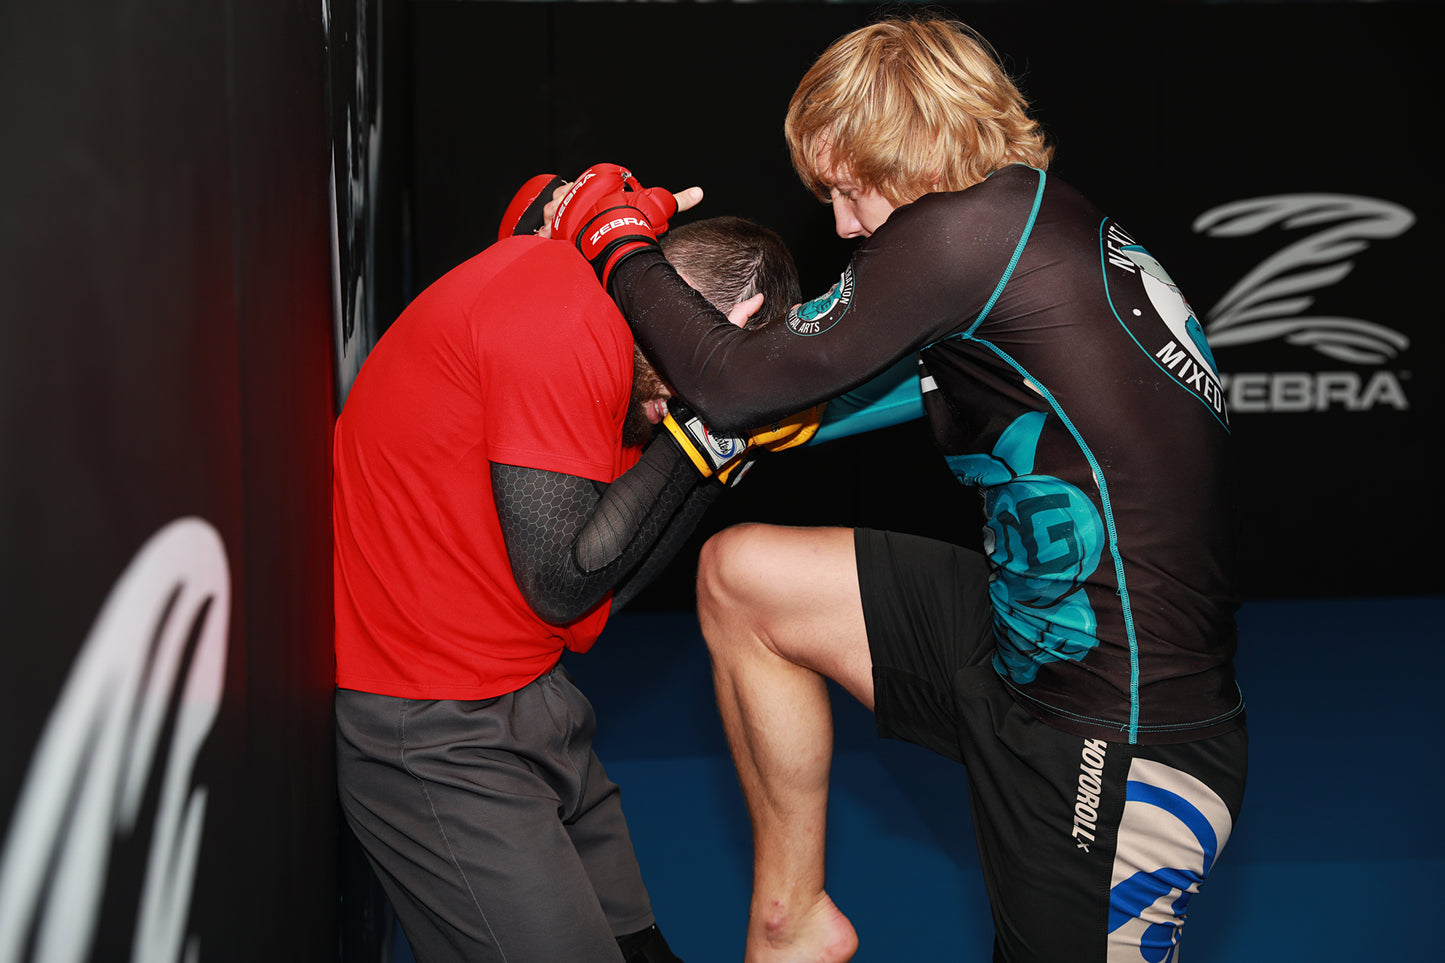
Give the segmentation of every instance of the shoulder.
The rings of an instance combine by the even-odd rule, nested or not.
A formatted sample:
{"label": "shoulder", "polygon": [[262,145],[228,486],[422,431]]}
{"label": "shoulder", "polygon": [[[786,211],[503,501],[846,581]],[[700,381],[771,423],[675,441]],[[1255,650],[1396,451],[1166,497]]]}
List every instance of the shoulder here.
{"label": "shoulder", "polygon": [[[471,275],[474,282],[514,287],[520,290],[533,289],[538,282],[544,287],[563,285],[574,286],[585,292],[592,290],[599,296],[606,296],[589,264],[573,246],[564,242],[527,235],[506,238],[493,244],[458,267],[456,271]],[[586,284],[590,279],[590,290]]]}
{"label": "shoulder", "polygon": [[931,226],[941,228],[947,222],[984,219],[991,222],[1014,215],[1026,215],[1035,203],[1041,187],[1049,176],[1041,171],[1014,164],[997,172],[984,181],[959,191],[945,191],[926,194],[909,204],[901,206],[890,216],[888,224],[909,225],[916,230],[928,230]]}
{"label": "shoulder", "polygon": [[499,349],[504,345],[534,353],[537,364],[569,357],[602,355],[610,365],[620,358],[631,364],[632,334],[618,308],[600,284],[593,269],[575,248],[561,241],[525,236],[500,240],[477,257],[485,262],[484,273],[469,293],[469,315],[485,350]]}
{"label": "shoulder", "polygon": [[478,317],[515,316],[602,319],[623,323],[617,308],[601,286],[591,266],[574,247],[564,242],[530,236],[520,236],[502,239],[455,268],[440,283],[451,289],[454,295],[469,305],[470,313]]}
{"label": "shoulder", "polygon": [[980,207],[1037,203],[1044,196],[1068,196],[1083,199],[1081,195],[1058,174],[1017,164],[1000,169],[981,182],[960,191],[930,193],[908,206],[972,207]]}
{"label": "shoulder", "polygon": [[1045,221],[1074,221],[1095,223],[1103,216],[1090,201],[1057,174],[1019,165],[1012,165],[996,172],[987,179],[962,191],[928,194],[899,211],[917,212],[908,215],[922,223],[948,220],[1023,225],[1038,219]]}
{"label": "shoulder", "polygon": [[1027,230],[1053,177],[1045,172],[1020,165],[1012,165],[996,172],[987,179],[962,190],[930,193],[894,211],[878,234],[888,233],[889,243],[927,242],[943,246],[960,244],[976,248],[984,248],[1015,239]]}

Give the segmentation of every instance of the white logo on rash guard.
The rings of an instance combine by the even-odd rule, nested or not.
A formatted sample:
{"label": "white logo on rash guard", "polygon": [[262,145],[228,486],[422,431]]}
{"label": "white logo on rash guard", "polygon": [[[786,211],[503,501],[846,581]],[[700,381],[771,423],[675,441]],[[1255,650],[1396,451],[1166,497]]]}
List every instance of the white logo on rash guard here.
{"label": "white logo on rash guard", "polygon": [[1098,813],[1103,785],[1103,770],[1107,746],[1105,741],[1097,739],[1084,740],[1079,774],[1071,835],[1075,838],[1077,848],[1089,853],[1097,829]]}
{"label": "white logo on rash guard", "polygon": [[1227,425],[1228,413],[1216,363],[1202,327],[1193,309],[1160,263],[1118,225],[1110,222],[1102,238],[1106,263],[1109,267],[1138,277],[1146,302],[1140,301],[1130,285],[1116,285],[1110,280],[1109,297],[1117,318],[1138,344],[1180,385],[1201,399]]}

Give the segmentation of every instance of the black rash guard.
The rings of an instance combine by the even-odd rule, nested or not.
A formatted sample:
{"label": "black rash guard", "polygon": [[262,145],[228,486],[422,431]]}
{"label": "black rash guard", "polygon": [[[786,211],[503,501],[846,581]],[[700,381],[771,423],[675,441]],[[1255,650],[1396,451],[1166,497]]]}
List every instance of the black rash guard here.
{"label": "black rash guard", "polygon": [[991,559],[997,670],[1021,703],[1056,727],[1090,737],[1146,743],[1187,741],[1241,726],[1243,706],[1231,665],[1236,644],[1228,417],[1211,353],[1196,318],[1159,264],[1120,227],[1055,176],[1016,165],[963,192],[932,194],[899,209],[861,246],[834,288],[777,324],[754,331],[734,327],[683,283],[659,255],[649,251],[625,260],[614,276],[612,293],[662,377],[715,428],[738,431],[854,389],[904,357],[917,356],[925,413],[954,476],[982,493],[986,514],[985,547]]}

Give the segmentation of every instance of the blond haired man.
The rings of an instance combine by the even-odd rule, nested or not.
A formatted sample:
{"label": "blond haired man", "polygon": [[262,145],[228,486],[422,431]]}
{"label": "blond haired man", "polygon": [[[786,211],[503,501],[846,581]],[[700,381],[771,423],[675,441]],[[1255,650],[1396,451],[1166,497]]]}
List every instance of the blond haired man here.
{"label": "blond haired man", "polygon": [[[994,917],[996,960],[1085,963],[1174,960],[1186,909],[1227,840],[1242,805],[1247,756],[1243,701],[1236,683],[1228,419],[1210,349],[1190,308],[1162,268],[1126,230],[1047,170],[1051,151],[1019,92],[980,37],[956,21],[927,16],[884,21],[843,36],[808,70],[792,100],[784,129],[801,179],[833,208],[837,233],[862,242],[835,287],[770,330],[740,331],[696,301],[644,239],[610,265],[609,290],[672,388],[716,428],[738,428],[839,395],[914,358],[917,397],[953,474],[983,498],[986,520],[980,551],[919,537],[862,529],[735,526],[709,540],[699,564],[699,617],[712,655],[719,706],[753,821],[756,869],[745,957],[751,963],[837,963],[855,954],[859,935],[824,890],[824,832],[831,754],[830,677],[875,713],[880,734],[916,742],[967,766],[973,823]],[[696,189],[676,195],[684,207],[701,199]],[[615,205],[597,213],[618,223]]]}

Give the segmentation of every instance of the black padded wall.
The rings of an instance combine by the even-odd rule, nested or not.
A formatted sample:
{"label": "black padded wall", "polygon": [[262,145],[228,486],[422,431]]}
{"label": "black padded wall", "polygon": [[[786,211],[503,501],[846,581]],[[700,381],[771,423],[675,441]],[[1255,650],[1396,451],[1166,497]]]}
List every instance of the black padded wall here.
{"label": "black padded wall", "polygon": [[135,0],[110,5],[6,4],[0,14],[0,112],[7,126],[0,166],[0,301],[6,345],[0,353],[0,611],[4,615],[0,708],[8,735],[0,754],[0,959],[131,959],[324,959],[335,953],[335,826],[330,737],[329,431],[334,407],[323,6],[304,0],[211,4]]}

